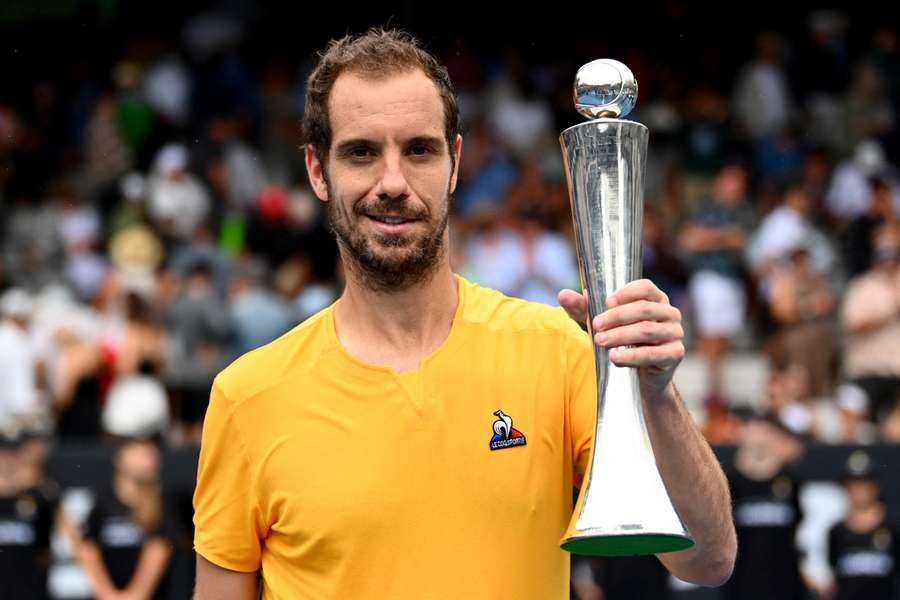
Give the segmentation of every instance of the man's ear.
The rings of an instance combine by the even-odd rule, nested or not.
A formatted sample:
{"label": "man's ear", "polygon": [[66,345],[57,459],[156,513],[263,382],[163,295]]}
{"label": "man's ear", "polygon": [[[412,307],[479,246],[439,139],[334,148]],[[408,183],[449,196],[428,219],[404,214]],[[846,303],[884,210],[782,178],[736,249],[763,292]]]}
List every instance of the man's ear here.
{"label": "man's ear", "polygon": [[453,170],[451,177],[449,189],[451,194],[455,191],[457,183],[458,174],[461,154],[462,136],[458,134],[451,150],[454,156]]}
{"label": "man's ear", "polygon": [[305,161],[310,182],[314,192],[319,199],[324,202],[328,202],[328,187],[325,178],[324,167],[317,157],[312,144],[307,144],[305,148]]}

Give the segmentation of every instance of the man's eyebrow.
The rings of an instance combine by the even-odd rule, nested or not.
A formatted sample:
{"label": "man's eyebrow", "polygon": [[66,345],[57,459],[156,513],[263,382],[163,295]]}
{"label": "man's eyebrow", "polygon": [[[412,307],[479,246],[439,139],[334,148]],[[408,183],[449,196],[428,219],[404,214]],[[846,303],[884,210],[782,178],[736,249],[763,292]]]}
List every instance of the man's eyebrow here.
{"label": "man's eyebrow", "polygon": [[436,136],[424,135],[416,136],[404,142],[407,146],[416,145],[427,145],[440,147],[444,142],[444,138]]}
{"label": "man's eyebrow", "polygon": [[356,139],[351,139],[341,142],[335,146],[335,152],[338,154],[342,154],[350,151],[355,148],[362,147],[370,148],[379,146],[371,140],[360,138],[354,138]]}

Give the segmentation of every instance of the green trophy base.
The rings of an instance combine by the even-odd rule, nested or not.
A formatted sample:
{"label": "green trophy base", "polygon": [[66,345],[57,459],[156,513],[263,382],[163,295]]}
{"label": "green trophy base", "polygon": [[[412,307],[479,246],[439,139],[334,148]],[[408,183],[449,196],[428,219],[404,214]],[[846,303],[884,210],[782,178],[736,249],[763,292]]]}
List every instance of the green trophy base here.
{"label": "green trophy base", "polygon": [[561,545],[562,549],[575,554],[593,556],[624,556],[647,555],[684,550],[693,546],[694,542],[691,538],[679,535],[665,534],[651,534],[610,535],[599,535],[571,538],[564,541]]}

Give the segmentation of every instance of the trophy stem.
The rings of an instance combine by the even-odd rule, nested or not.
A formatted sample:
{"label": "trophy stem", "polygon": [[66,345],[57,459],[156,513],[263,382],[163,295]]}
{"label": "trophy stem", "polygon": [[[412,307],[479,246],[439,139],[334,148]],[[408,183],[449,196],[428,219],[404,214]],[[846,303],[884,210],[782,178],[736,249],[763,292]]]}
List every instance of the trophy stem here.
{"label": "trophy stem", "polygon": [[[603,555],[651,554],[686,549],[694,544],[673,506],[658,470],[644,419],[637,369],[612,365],[607,349],[594,346],[597,387],[597,421],[590,461],[571,523],[561,543],[563,549],[584,554]],[[571,201],[582,282],[588,293],[588,331],[593,317],[605,310],[608,297],[627,283],[640,277],[643,218],[643,189],[648,133],[646,126],[631,121],[601,118],[566,129],[560,137]]]}

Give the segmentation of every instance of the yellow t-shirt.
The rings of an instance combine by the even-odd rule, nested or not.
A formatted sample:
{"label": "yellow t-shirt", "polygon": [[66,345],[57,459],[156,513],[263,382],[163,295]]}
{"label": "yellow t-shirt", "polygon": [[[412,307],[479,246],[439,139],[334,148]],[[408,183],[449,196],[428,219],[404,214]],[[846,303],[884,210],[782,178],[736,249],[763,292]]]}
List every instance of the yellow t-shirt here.
{"label": "yellow t-shirt", "polygon": [[327,308],[277,340],[238,359],[215,379],[203,434],[195,499],[196,551],[220,567],[243,572],[262,571],[265,600],[332,599],[561,599],[569,597],[569,555],[558,547],[572,513],[572,489],[586,467],[595,420],[595,381],[590,338],[561,310],[513,299],[458,278],[460,301],[448,339],[413,372],[403,373],[359,362],[344,350],[335,333],[333,307]]}

